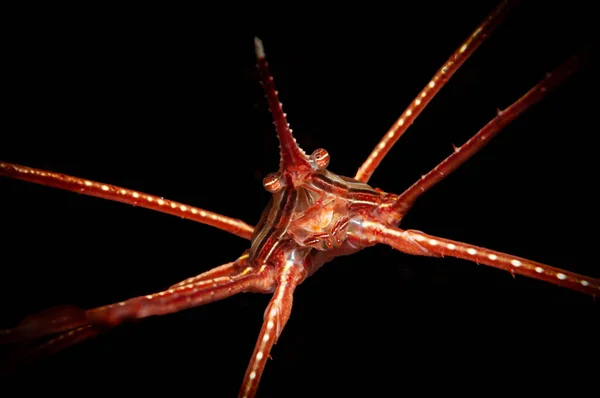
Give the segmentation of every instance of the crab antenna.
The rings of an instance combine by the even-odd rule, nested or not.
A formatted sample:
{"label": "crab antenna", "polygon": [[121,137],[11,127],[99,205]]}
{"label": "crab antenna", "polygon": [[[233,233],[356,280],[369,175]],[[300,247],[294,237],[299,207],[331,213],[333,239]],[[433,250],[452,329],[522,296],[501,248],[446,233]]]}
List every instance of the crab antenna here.
{"label": "crab antenna", "polygon": [[259,38],[255,37],[254,39],[257,62],[261,85],[262,85],[267,99],[269,108],[272,114],[278,137],[280,144],[280,170],[282,171],[291,167],[294,168],[300,166],[310,166],[309,160],[306,154],[297,144],[293,136],[286,119],[286,115],[283,111],[281,102],[278,99],[278,93],[275,88],[272,76],[269,71],[262,42]]}

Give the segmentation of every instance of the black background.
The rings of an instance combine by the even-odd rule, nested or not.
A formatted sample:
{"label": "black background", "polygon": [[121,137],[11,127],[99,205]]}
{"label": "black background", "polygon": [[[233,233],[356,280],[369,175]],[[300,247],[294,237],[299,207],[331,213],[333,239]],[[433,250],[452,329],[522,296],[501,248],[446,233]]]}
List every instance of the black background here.
{"label": "black background", "polygon": [[[329,10],[304,3],[219,11],[207,8],[54,8],[15,10],[5,15],[12,22],[4,57],[4,125],[0,143],[0,159],[139,190],[256,223],[269,198],[261,178],[278,167],[277,140],[256,74],[252,37],[263,38],[272,73],[297,141],[308,153],[321,146],[331,153],[330,171],[351,177],[385,132],[449,56],[494,6],[496,1],[407,4],[346,6]],[[413,257],[377,246],[327,265],[297,289],[292,316],[272,354],[258,391],[261,397],[369,395],[386,396],[433,392],[486,394],[497,389],[538,392],[542,388],[592,388],[598,369],[599,305],[587,295],[464,261]],[[506,128],[479,154],[420,199],[401,226],[509,253],[599,278],[597,254],[597,93],[596,65],[592,64]],[[2,264],[0,271],[0,327],[11,327],[28,314],[54,305],[71,303],[86,309],[154,292],[239,256],[249,242],[210,227],[143,209],[2,178],[0,185]],[[25,391],[41,389],[69,396],[88,391],[151,393],[158,388],[210,397],[236,396],[270,296],[245,294],[203,307],[123,326],[14,373],[4,375]],[[494,117],[497,108],[506,107],[595,36],[593,10],[577,2],[554,4],[527,2],[519,6],[450,81],[394,148],[371,179],[372,185],[398,194]]]}

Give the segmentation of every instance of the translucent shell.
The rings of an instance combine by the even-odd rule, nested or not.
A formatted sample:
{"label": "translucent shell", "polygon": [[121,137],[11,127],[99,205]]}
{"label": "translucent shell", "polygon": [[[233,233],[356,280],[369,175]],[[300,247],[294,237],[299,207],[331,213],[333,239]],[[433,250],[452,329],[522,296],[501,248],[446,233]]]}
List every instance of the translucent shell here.
{"label": "translucent shell", "polygon": [[298,193],[301,200],[297,207],[289,227],[288,232],[298,245],[305,247],[312,247],[318,250],[323,251],[331,250],[341,246],[346,237],[349,218],[348,209],[348,201],[344,198],[318,190],[313,187],[310,189],[301,188]]}

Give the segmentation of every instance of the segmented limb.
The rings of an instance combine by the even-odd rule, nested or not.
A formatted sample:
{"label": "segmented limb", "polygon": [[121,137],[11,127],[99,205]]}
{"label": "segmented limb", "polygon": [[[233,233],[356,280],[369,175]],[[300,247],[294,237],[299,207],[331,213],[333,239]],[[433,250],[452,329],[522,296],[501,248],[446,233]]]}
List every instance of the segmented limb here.
{"label": "segmented limb", "polygon": [[419,231],[411,230],[404,230],[394,227],[387,227],[377,222],[365,221],[362,224],[362,238],[365,242],[386,244],[400,251],[411,254],[418,254],[428,256],[448,256],[463,259],[490,266],[507,271],[513,274],[517,274],[540,280],[587,294],[595,296],[600,295],[600,279],[585,276],[519,257],[461,242],[429,235]]}
{"label": "segmented limb", "polygon": [[266,310],[263,324],[249,364],[246,371],[241,389],[240,388],[239,397],[244,398],[251,398],[255,396],[259,383],[272,347],[277,341],[290,316],[293,299],[293,293],[295,289],[306,277],[306,271],[298,264],[288,260],[281,269],[277,278],[277,286],[273,296]]}
{"label": "segmented limb", "polygon": [[435,74],[431,80],[412,102],[388,131],[358,170],[354,178],[362,182],[367,182],[388,152],[427,105],[462,65],[493,31],[504,18],[515,1],[504,1],[495,9],[486,18],[449,58]]}
{"label": "segmented limb", "polygon": [[259,271],[254,270],[233,276],[223,276],[197,282],[149,295],[137,297],[118,303],[83,311],[75,307],[61,307],[50,309],[28,317],[14,328],[0,331],[0,343],[23,342],[61,333],[59,336],[38,347],[35,351],[45,353],[56,352],[58,347],[62,349],[95,335],[99,332],[130,320],[139,319],[155,315],[163,315],[221,300],[242,292],[256,292],[265,293],[273,291],[275,283],[271,268],[266,268]]}
{"label": "segmented limb", "polygon": [[37,346],[34,343],[26,348],[21,347],[9,354],[8,361],[0,364],[0,369],[3,371],[14,369],[20,364],[34,361],[59,352],[68,347],[92,338],[99,334],[99,330],[92,327],[93,326],[88,324],[83,326],[61,333]]}
{"label": "segmented limb", "polygon": [[27,359],[31,360],[36,356],[42,356],[54,354],[66,348],[94,337],[98,335],[99,331],[88,324],[89,325],[82,326],[60,334],[54,338],[35,348],[27,353]]}
{"label": "segmented limb", "polygon": [[112,327],[129,320],[139,319],[155,315],[163,315],[214,302],[244,292],[272,292],[273,278],[267,271],[255,272],[257,271],[235,276],[224,276],[189,284],[150,295],[133,298],[122,302],[86,311],[86,316],[92,325],[108,326]]}
{"label": "segmented limb", "polygon": [[199,208],[133,190],[58,173],[42,170],[5,162],[0,162],[0,176],[4,176],[51,187],[75,192],[145,208],[187,219],[212,226],[249,240],[252,235],[254,228],[240,220],[228,217]]}
{"label": "segmented limb", "polygon": [[78,307],[72,306],[60,306],[48,309],[35,314],[27,316],[18,326],[12,329],[0,330],[0,344],[25,342],[49,335],[57,334],[90,326],[84,311]]}
{"label": "segmented limb", "polygon": [[498,110],[497,116],[490,121],[462,146],[454,148],[454,152],[405,191],[397,199],[392,209],[397,212],[399,220],[408,212],[418,197],[442,180],[479,151],[506,126],[532,106],[542,100],[547,93],[561,84],[563,80],[579,69],[582,65],[582,56],[574,56],[552,72],[547,74],[545,78],[532,88],[523,96],[504,110]]}
{"label": "segmented limb", "polygon": [[184,280],[169,287],[171,289],[182,286],[220,277],[234,276],[244,272],[250,272],[253,268],[247,267],[249,254],[245,253],[236,260],[237,261],[227,263],[216,267],[210,270],[193,277]]}

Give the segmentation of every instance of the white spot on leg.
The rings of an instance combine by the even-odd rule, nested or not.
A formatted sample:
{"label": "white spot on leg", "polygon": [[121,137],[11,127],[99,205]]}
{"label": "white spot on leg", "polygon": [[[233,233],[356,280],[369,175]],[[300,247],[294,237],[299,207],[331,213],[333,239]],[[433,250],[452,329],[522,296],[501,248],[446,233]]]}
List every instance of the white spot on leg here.
{"label": "white spot on leg", "polygon": [[556,275],[558,279],[563,280],[565,280],[567,278],[565,274],[561,273],[559,273]]}
{"label": "white spot on leg", "polygon": [[256,358],[259,362],[263,357],[263,353],[262,352],[258,352],[256,356]]}
{"label": "white spot on leg", "polygon": [[269,334],[265,334],[263,338],[263,342],[267,342],[269,340],[270,336]]}
{"label": "white spot on leg", "polygon": [[254,371],[252,371],[249,376],[250,379],[252,380],[256,378],[256,372]]}
{"label": "white spot on leg", "polygon": [[541,274],[544,271],[543,268],[539,267],[536,267],[535,270],[536,272]]}
{"label": "white spot on leg", "polygon": [[511,264],[516,267],[519,267],[523,264],[520,261],[515,259],[511,261]]}
{"label": "white spot on leg", "polygon": [[109,189],[110,188],[106,185],[102,185],[101,188],[103,191],[108,191]]}
{"label": "white spot on leg", "polygon": [[582,280],[580,283],[582,284],[580,285],[587,286],[589,285],[589,282],[586,280]]}
{"label": "white spot on leg", "polygon": [[271,329],[275,326],[274,325],[273,321],[269,321],[267,325],[268,330],[269,329]]}
{"label": "white spot on leg", "polygon": [[455,250],[456,248],[457,247],[453,244],[451,243],[447,245],[447,248],[450,250]]}
{"label": "white spot on leg", "polygon": [[439,243],[434,239],[430,239],[429,242],[429,243],[431,246],[435,246]]}
{"label": "white spot on leg", "polygon": [[489,254],[488,257],[490,260],[494,260],[493,261],[498,259],[498,256],[494,254]]}
{"label": "white spot on leg", "polygon": [[468,250],[467,248],[467,253],[471,255],[475,255],[477,254],[477,250],[473,249],[474,248],[469,248]]}

